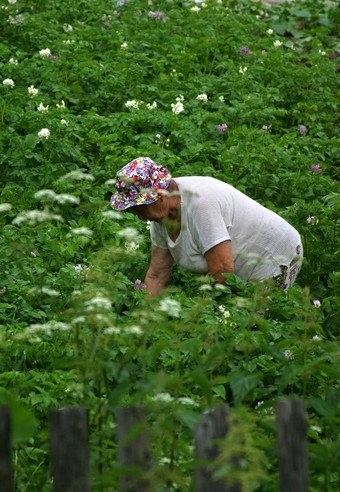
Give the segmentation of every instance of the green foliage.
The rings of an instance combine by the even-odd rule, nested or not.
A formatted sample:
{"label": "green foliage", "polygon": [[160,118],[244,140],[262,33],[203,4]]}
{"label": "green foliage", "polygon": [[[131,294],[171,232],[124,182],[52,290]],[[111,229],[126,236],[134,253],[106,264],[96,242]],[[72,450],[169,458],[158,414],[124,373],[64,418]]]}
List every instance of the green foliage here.
{"label": "green foliage", "polygon": [[[339,9],[335,2],[307,1],[268,6],[242,0],[219,3],[209,0],[205,6],[171,0],[150,6],[139,0],[118,4],[106,1],[19,1],[0,8],[0,68],[2,76],[0,92],[0,250],[1,403],[10,404],[14,418],[15,474],[17,491],[52,491],[48,454],[47,409],[65,405],[85,405],[90,411],[91,466],[94,490],[116,490],[121,471],[116,463],[116,407],[141,403],[147,408],[153,464],[153,490],[191,490],[195,464],[191,435],[203,411],[223,402],[229,404],[236,425],[221,447],[218,477],[233,477],[246,490],[277,491],[277,459],[273,408],[277,399],[297,395],[305,398],[309,422],[308,437],[311,492],[340,489],[338,426],[339,417],[339,215],[338,158],[340,149],[337,60],[340,48],[337,37],[340,27]],[[109,206],[116,171],[140,154],[167,165],[172,175],[210,175],[230,183],[291,223],[302,235],[305,260],[295,286],[286,294],[269,284],[246,283],[232,275],[226,275],[226,288],[216,288],[211,281],[175,267],[171,286],[157,299],[145,299],[145,292],[130,285],[145,276],[150,256],[149,227],[132,215],[114,213]],[[171,107],[182,94],[184,111],[175,115]],[[240,457],[235,466],[230,465],[230,441]],[[164,18],[151,18],[149,10],[161,11]],[[44,128],[50,131],[49,139],[37,135]],[[125,106],[131,100],[139,101],[138,109]],[[216,128],[225,122],[229,128],[223,133]],[[39,54],[48,47],[52,57]],[[208,101],[196,99],[203,92]],[[12,79],[14,88],[2,81]],[[239,50],[244,45],[252,54]],[[33,85],[39,94],[30,94]],[[311,170],[319,164],[321,172]]]}

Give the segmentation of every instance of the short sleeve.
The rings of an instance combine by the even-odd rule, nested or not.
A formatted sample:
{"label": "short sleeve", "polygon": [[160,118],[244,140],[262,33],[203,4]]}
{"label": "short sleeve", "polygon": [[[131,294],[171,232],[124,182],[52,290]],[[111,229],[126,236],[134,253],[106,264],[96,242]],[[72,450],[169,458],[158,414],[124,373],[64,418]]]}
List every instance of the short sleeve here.
{"label": "short sleeve", "polygon": [[190,216],[192,234],[194,242],[198,245],[199,250],[202,255],[215,246],[220,243],[227,240],[231,240],[228,230],[227,224],[230,223],[229,218],[225,216],[226,212],[222,213],[218,203],[213,204],[211,202],[205,206],[201,203],[192,208]]}
{"label": "short sleeve", "polygon": [[156,246],[161,249],[163,249],[168,250],[168,246],[166,238],[166,233],[164,225],[151,221],[150,226],[150,232],[151,242]]}

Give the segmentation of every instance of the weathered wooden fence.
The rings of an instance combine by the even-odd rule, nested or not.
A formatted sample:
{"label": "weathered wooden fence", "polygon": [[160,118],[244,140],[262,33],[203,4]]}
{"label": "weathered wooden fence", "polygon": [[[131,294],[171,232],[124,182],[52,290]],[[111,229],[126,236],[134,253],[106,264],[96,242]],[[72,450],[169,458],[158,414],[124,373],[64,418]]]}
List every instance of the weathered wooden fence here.
{"label": "weathered wooden fence", "polygon": [[[67,407],[59,410],[50,410],[49,415],[49,431],[54,492],[91,492],[88,445],[88,415],[86,409],[79,407]],[[276,404],[280,485],[280,492],[307,492],[308,482],[307,449],[306,443],[307,423],[303,400],[298,399],[281,400]],[[140,407],[117,408],[116,416],[118,439],[119,463],[125,474],[121,476],[120,488],[121,492],[153,492],[146,473],[151,467],[145,410]],[[199,463],[205,463],[196,468],[194,479],[194,492],[240,492],[240,486],[213,479],[214,469],[206,464],[213,461],[218,456],[219,450],[215,440],[225,438],[230,426],[227,407],[222,405],[203,415],[194,432],[195,455]],[[0,410],[0,492],[14,492],[12,467],[10,429],[10,412],[8,407],[2,406]],[[136,474],[136,470],[140,470],[141,474]],[[134,471],[129,474],[129,469]]]}

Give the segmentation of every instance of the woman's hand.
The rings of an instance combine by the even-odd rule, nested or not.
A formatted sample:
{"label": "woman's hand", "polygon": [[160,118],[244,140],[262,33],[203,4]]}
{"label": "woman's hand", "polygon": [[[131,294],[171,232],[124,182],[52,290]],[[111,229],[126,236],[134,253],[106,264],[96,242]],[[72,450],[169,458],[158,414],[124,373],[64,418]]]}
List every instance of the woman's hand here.
{"label": "woman's hand", "polygon": [[208,274],[210,274],[216,279],[218,283],[224,284],[225,280],[222,274],[225,273],[234,273],[234,265],[232,255],[231,240],[227,240],[220,243],[209,250],[204,255],[208,263]]}
{"label": "woman's hand", "polygon": [[152,244],[152,253],[150,265],[144,281],[147,286],[147,290],[151,293],[148,297],[154,297],[163,289],[164,289],[171,279],[173,266],[173,259],[169,251],[159,248]]}

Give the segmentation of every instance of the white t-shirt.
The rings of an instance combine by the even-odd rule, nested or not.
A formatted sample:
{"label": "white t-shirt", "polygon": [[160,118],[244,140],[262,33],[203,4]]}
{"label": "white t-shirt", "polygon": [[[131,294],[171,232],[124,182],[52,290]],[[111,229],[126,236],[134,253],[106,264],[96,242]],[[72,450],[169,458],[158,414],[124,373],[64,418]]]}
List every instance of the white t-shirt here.
{"label": "white t-shirt", "polygon": [[288,265],[297,254],[297,247],[301,245],[301,240],[298,232],[282,218],[250,198],[230,185],[211,177],[188,176],[174,179],[179,188],[181,199],[181,231],[175,242],[171,240],[163,223],[151,222],[150,230],[152,243],[159,248],[169,250],[175,262],[191,272],[204,274],[208,272],[208,265],[204,255],[209,249],[226,240],[231,240],[232,253],[234,264],[234,273],[243,279],[256,278],[262,280],[280,274],[280,265]]}

